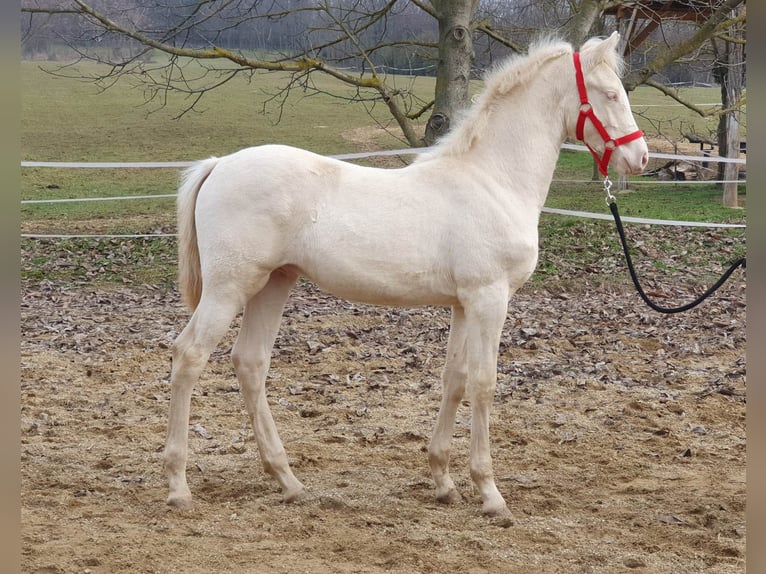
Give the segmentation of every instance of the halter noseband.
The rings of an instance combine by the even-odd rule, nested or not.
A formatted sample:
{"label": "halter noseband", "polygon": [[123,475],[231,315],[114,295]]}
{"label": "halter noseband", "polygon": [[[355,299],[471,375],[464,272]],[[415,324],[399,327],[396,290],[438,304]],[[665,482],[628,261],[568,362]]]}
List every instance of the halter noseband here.
{"label": "halter noseband", "polygon": [[[596,115],[588,99],[587,92],[583,75],[579,52],[575,52],[573,56],[578,90],[581,104],[576,129],[577,139],[582,141],[590,151],[597,163],[600,172],[604,177],[608,177],[608,165],[614,149],[619,146],[637,139],[643,136],[643,132],[638,130],[616,139],[610,137],[609,133]],[[592,123],[604,141],[605,147],[603,156],[599,157],[597,153],[584,139],[584,127],[586,119],[590,119]]]}

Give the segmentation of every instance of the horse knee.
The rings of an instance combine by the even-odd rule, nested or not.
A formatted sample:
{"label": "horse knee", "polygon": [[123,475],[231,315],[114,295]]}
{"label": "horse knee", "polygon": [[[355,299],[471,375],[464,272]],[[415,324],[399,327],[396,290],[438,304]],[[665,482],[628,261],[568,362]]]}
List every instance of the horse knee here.
{"label": "horse knee", "polygon": [[468,378],[468,371],[466,366],[462,365],[450,366],[445,367],[442,377],[444,382],[445,391],[452,397],[457,397],[457,400],[460,400],[465,390],[465,385]]}
{"label": "horse knee", "polygon": [[489,380],[485,378],[479,379],[471,382],[468,387],[468,393],[471,403],[475,405],[491,405],[494,399],[496,384],[496,380],[492,376]]}

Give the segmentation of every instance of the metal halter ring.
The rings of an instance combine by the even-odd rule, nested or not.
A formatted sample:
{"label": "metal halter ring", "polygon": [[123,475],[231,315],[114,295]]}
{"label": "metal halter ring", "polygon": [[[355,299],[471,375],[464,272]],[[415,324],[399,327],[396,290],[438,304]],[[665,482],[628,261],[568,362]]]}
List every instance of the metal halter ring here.
{"label": "metal halter ring", "polygon": [[605,200],[607,205],[609,205],[616,202],[616,198],[611,192],[612,183],[608,176],[606,176],[603,183],[606,196]]}

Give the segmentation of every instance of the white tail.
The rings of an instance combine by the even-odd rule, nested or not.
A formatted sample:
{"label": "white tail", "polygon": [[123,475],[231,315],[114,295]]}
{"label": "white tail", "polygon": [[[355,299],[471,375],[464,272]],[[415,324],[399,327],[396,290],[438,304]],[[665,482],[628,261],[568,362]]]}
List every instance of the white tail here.
{"label": "white tail", "polygon": [[183,173],[177,199],[178,266],[178,278],[179,288],[183,301],[191,310],[195,310],[200,300],[202,288],[202,281],[195,220],[195,210],[198,193],[202,185],[218,162],[218,158],[213,157],[196,163]]}

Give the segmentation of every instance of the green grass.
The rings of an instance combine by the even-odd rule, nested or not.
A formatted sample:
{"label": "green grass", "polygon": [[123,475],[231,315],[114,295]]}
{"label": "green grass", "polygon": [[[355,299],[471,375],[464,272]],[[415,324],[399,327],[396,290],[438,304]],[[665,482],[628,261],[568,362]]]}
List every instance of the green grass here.
{"label": "green grass", "polygon": [[22,278],[30,281],[55,280],[71,284],[105,285],[146,284],[173,286],[176,275],[176,260],[175,240],[171,238],[103,239],[74,238],[70,239],[22,239]]}
{"label": "green grass", "polygon": [[[340,93],[345,99],[296,90],[284,105],[263,103],[289,78],[286,74],[255,74],[250,82],[239,77],[204,97],[197,110],[175,119],[190,103],[181,94],[171,94],[165,107],[158,108],[155,102],[146,105],[142,90],[127,80],[102,93],[94,83],[58,77],[42,70],[55,70],[60,63],[21,62],[22,89],[21,156],[26,161],[190,161],[214,155],[221,156],[245,147],[267,143],[286,143],[324,154],[333,154],[360,151],[360,140],[370,149],[388,149],[406,147],[399,138],[379,126],[393,127],[389,113],[382,107],[349,103],[357,92],[341,86]],[[31,200],[163,194],[174,193],[178,183],[179,169],[124,169],[104,170],[84,169],[26,168],[22,170],[21,200]],[[156,200],[42,204],[24,205],[21,209],[23,222],[49,223],[50,232],[64,233],[76,220],[119,218],[106,228],[111,233],[148,231],[144,229],[125,230],[125,217],[172,214],[172,200]],[[432,78],[402,79],[411,88],[427,92],[433,85]],[[328,91],[339,84],[319,75],[312,81],[319,91]],[[79,67],[82,76],[95,75],[101,70],[92,64]]]}
{"label": "green grass", "polygon": [[[40,200],[74,198],[95,198],[129,196],[143,196],[175,194],[178,183],[178,169],[72,169],[26,168],[21,170],[22,196],[23,200]],[[47,233],[71,234],[80,221],[92,228],[98,222],[101,233],[150,233],[157,224],[157,220],[169,219],[174,215],[175,198],[159,198],[161,199],[69,202],[57,203],[23,204],[21,208],[21,220]]]}
{"label": "green grass", "polygon": [[[612,191],[616,196],[621,215],[646,218],[688,221],[745,223],[745,210],[727,208],[722,205],[722,190],[715,184],[679,182],[665,183],[641,176],[631,176],[628,180],[628,193],[618,193],[618,181],[614,177]],[[564,150],[561,154],[546,203],[547,207],[609,214],[605,201],[605,194],[602,181],[590,181],[594,169],[590,154]],[[739,188],[740,202],[745,203],[745,187],[743,183]]]}
{"label": "green grass", "polygon": [[[281,107],[263,102],[285,82],[284,74],[255,74],[250,82],[237,78],[203,99],[199,109],[174,120],[189,102],[178,95],[171,96],[164,108],[145,104],[142,89],[126,81],[102,93],[93,83],[55,77],[39,68],[53,69],[57,64],[21,63],[22,95],[21,159],[36,161],[183,161],[224,154],[249,146],[267,143],[285,143],[327,154],[408,147],[397,136],[388,112],[380,105],[368,112],[364,106],[322,94],[296,93]],[[175,239],[160,238],[140,240],[107,239],[23,240],[22,275],[31,280],[54,277],[74,281],[172,283],[174,275]],[[174,229],[174,199],[151,199],[25,205],[20,208],[24,233],[172,233]],[[22,200],[168,194],[177,190],[178,169],[80,169],[23,168],[21,182]],[[632,178],[631,193],[617,195],[622,215],[679,220],[745,222],[746,209],[731,210],[721,206],[721,191],[715,185],[646,183],[646,178]],[[536,281],[565,274],[567,266],[598,266],[598,255],[614,251],[616,237],[610,223],[543,214],[540,233],[543,250]],[[548,207],[609,213],[600,182],[590,182],[594,164],[588,153],[562,152],[547,203]],[[657,104],[676,103],[652,89],[641,87],[631,95],[640,127],[649,135],[663,128],[669,141],[681,141],[681,131],[703,133],[712,122],[674,105],[663,107]],[[396,79],[426,99],[433,88],[433,78]],[[718,88],[696,89],[686,94],[699,103],[718,102]],[[338,90],[337,82],[316,75],[316,87],[323,91]],[[727,231],[720,234],[744,245],[743,231]],[[357,94],[349,88],[340,88],[345,97],[352,98]],[[377,128],[377,123],[389,126],[394,135]],[[98,71],[91,66],[83,67],[84,74]]]}
{"label": "green grass", "polygon": [[[372,119],[364,106],[323,94],[312,95],[297,89],[282,108],[276,103],[264,105],[270,94],[276,93],[288,77],[285,73],[255,74],[251,81],[239,77],[205,96],[199,104],[199,111],[192,111],[174,120],[190,103],[182,94],[170,94],[165,107],[158,108],[158,102],[145,103],[143,90],[127,79],[102,93],[93,83],[51,76],[40,69],[53,69],[57,65],[34,62],[21,62],[22,93],[21,147],[23,159],[31,161],[182,161],[198,159],[212,155],[224,155],[245,147],[266,143],[287,143],[325,154],[353,151],[344,135],[353,129],[371,126],[377,121],[385,125],[393,125],[388,112],[380,104],[371,110]],[[319,90],[329,90],[339,84],[317,74],[314,83]],[[386,147],[403,147],[402,143],[390,135],[379,143]],[[416,89],[428,90],[431,79],[419,77]],[[98,73],[94,65],[82,65],[82,75]],[[341,87],[339,94],[350,99],[356,94],[352,89]]]}
{"label": "green grass", "polygon": [[[655,89],[647,86],[640,86],[630,94],[631,105],[640,128],[649,136],[661,136],[668,142],[683,142],[683,134],[695,133],[716,139],[717,119],[714,115],[703,117],[682,106],[670,97],[662,94]],[[678,89],[679,96],[686,101],[693,102],[705,111],[715,109],[709,104],[720,104],[721,96],[719,87],[684,87]],[[741,117],[741,138],[745,139],[747,125],[745,113]]]}

